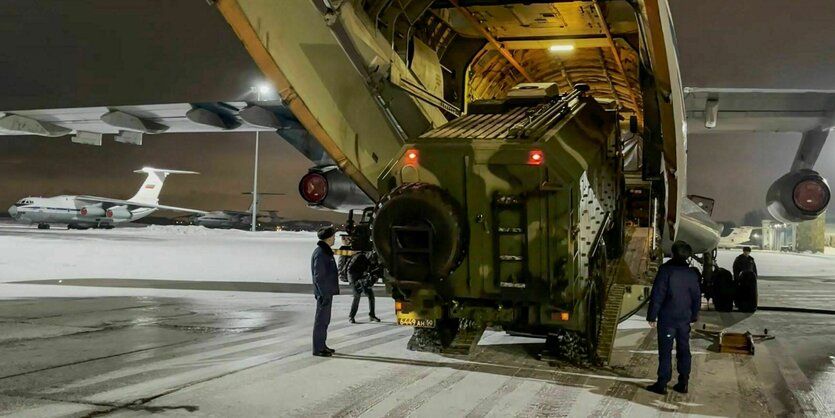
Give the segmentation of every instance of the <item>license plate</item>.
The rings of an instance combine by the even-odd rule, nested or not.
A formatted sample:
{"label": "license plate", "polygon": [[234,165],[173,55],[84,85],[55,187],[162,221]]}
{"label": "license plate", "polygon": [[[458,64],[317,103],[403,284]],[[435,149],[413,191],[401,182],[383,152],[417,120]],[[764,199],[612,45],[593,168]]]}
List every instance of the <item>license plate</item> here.
{"label": "license plate", "polygon": [[434,319],[428,319],[406,318],[398,318],[398,325],[405,326],[410,326],[420,328],[434,328],[436,323]]}

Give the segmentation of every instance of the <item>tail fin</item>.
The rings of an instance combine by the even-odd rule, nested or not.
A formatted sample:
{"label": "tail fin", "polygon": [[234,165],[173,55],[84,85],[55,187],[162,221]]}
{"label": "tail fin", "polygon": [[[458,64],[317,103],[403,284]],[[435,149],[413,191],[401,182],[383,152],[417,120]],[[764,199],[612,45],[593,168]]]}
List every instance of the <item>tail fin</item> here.
{"label": "tail fin", "polygon": [[165,180],[169,174],[200,174],[192,171],[173,170],[167,169],[158,169],[150,167],[145,167],[141,169],[133,172],[138,173],[147,173],[147,178],[134,196],[127,200],[141,203],[156,204],[160,201],[158,198]]}
{"label": "tail fin", "polygon": [[278,222],[282,220],[283,218],[278,215],[278,211],[274,210],[271,210],[267,211],[269,215],[269,222]]}
{"label": "tail fin", "polygon": [[[255,205],[260,203],[261,197],[266,195],[270,196],[274,196],[285,195],[285,193],[267,192],[257,192],[257,202],[255,198],[251,202],[248,212],[251,213],[255,210]],[[252,192],[242,192],[242,194],[247,195],[252,195]],[[272,217],[272,214],[274,211],[270,213]]]}

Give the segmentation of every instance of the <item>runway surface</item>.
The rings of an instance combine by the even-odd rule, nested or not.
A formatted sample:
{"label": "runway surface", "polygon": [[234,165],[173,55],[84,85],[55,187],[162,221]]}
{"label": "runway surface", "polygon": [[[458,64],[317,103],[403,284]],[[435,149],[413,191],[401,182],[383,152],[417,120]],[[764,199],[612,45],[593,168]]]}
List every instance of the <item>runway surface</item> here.
{"label": "runway surface", "polygon": [[[361,324],[348,324],[346,318],[351,296],[337,296],[328,342],[339,353],[326,359],[311,356],[312,297],[305,294],[11,284],[0,284],[0,415],[28,417],[241,416],[438,417],[679,416],[832,416],[835,412],[835,316],[762,311],[754,314],[703,312],[701,319],[710,325],[760,333],[765,327],[776,339],[758,344],[755,356],[720,354],[710,350],[713,341],[693,335],[694,368],[689,394],[654,395],[641,388],[654,379],[656,336],[639,317],[621,324],[611,367],[590,369],[538,361],[530,355],[541,348],[540,342],[488,331],[475,353],[466,359],[406,351],[405,346],[412,330],[394,325],[390,299],[378,298],[380,324],[365,322],[365,300],[360,309]],[[763,303],[812,308],[828,307],[835,298],[835,288],[829,279],[768,278],[760,282]]]}

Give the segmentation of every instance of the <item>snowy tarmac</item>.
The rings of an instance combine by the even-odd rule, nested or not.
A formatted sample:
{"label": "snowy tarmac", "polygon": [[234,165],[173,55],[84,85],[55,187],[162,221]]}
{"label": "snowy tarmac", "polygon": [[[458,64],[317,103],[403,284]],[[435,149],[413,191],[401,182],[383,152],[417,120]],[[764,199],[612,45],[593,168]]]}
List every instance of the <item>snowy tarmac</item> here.
{"label": "snowy tarmac", "polygon": [[121,278],[154,280],[225,281],[243,281],[269,283],[310,283],[309,258],[316,241],[315,233],[260,231],[255,233],[236,230],[213,230],[195,226],[161,226],[116,228],[111,230],[68,230],[64,229],[38,230],[33,226],[25,226],[12,223],[0,223],[0,282],[23,280],[93,278]]}
{"label": "snowy tarmac", "polygon": [[[185,274],[192,264],[167,265],[173,260],[190,260],[191,252],[207,252],[205,267],[223,270],[211,272],[211,282],[268,284],[269,277],[229,276],[225,266],[262,245],[271,248],[260,253],[261,273],[272,272],[274,259],[307,267],[312,237],[254,236],[227,231],[218,236],[150,229],[142,231],[15,231],[0,227],[1,262],[0,317],[0,416],[41,417],[205,417],[310,417],[314,416],[367,417],[510,417],[795,416],[835,416],[835,315],[765,311],[754,314],[703,312],[697,325],[760,333],[766,328],[776,339],[759,343],[755,356],[721,354],[712,350],[713,342],[694,333],[692,343],[694,358],[690,394],[652,395],[641,388],[654,379],[656,335],[638,315],[620,325],[611,367],[589,369],[537,361],[531,354],[540,351],[542,342],[488,331],[473,354],[465,358],[413,352],[404,349],[412,330],[394,325],[391,298],[378,298],[379,324],[365,322],[365,300],[361,305],[358,325],[346,323],[350,295],[337,296],[328,342],[338,355],[326,359],[310,356],[313,298],[304,291],[195,291],[165,284],[182,282],[203,288],[193,277],[142,276],[142,263],[158,263],[156,274],[178,271]],[[764,277],[759,281],[761,306],[835,310],[835,257],[755,253],[762,273],[788,271],[794,276]],[[74,258],[80,253],[67,254],[75,245],[88,254],[99,251],[150,257],[161,247],[167,249],[170,259],[114,260],[98,263],[96,257]],[[55,252],[41,260],[37,276],[16,263],[37,261],[26,252],[43,247]],[[303,284],[310,279],[299,272],[299,280],[287,275],[286,285]],[[109,269],[120,260],[127,266],[117,277]],[[71,264],[72,276],[55,267],[62,263]],[[36,284],[38,280],[65,280],[59,284]],[[732,259],[734,253],[722,253],[719,260]],[[124,282],[130,287],[99,287]],[[282,257],[282,249],[296,251]],[[100,281],[82,283],[72,278]]]}

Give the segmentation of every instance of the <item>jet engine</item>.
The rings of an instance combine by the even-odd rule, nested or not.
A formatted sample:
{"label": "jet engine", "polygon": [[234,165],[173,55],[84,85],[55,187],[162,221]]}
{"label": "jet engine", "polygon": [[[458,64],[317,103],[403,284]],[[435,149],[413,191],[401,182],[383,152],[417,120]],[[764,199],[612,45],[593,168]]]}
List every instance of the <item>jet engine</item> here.
{"label": "jet engine", "polygon": [[351,210],[362,210],[367,207],[375,205],[373,201],[347,176],[335,166],[312,167],[307,174],[301,178],[299,185],[299,192],[302,198],[313,208],[324,209],[347,213]]}
{"label": "jet engine", "polygon": [[132,213],[124,206],[118,206],[110,208],[106,212],[106,216],[111,219],[129,219],[132,217]]}
{"label": "jet engine", "polygon": [[81,208],[79,214],[83,217],[90,217],[92,218],[97,217],[101,217],[105,216],[105,210],[100,206],[86,206]]}
{"label": "jet engine", "polygon": [[772,184],[767,193],[767,207],[769,212],[773,217],[782,222],[800,222],[814,219],[824,212],[830,201],[831,191],[826,180],[816,171],[809,169],[802,169],[785,174]]}

